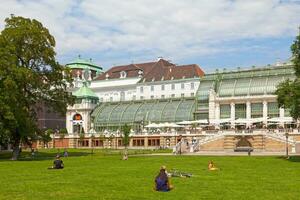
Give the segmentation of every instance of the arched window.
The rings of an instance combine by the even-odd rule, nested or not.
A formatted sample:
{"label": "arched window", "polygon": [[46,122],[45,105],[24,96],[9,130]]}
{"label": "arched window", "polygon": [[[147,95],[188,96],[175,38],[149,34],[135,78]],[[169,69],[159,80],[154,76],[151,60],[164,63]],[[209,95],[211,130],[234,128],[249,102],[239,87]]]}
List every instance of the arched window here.
{"label": "arched window", "polygon": [[73,116],[73,120],[77,121],[82,120],[82,116],[80,114],[76,114]]}
{"label": "arched window", "polygon": [[120,94],[120,101],[125,101],[125,92],[123,90]]}
{"label": "arched window", "polygon": [[125,71],[121,71],[120,74],[120,78],[126,78],[126,74],[127,75]]}

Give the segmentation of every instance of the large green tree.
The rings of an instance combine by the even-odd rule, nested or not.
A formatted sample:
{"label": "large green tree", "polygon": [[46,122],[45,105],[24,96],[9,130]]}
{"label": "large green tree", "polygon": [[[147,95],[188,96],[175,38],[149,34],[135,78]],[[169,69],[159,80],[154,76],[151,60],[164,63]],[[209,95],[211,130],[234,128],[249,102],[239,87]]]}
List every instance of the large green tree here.
{"label": "large green tree", "polygon": [[280,107],[282,107],[290,109],[291,116],[295,119],[295,120],[300,119],[300,31],[299,33],[291,47],[292,55],[292,61],[294,65],[295,75],[296,76],[294,80],[287,80],[278,85],[276,92],[278,96],[278,102]]}
{"label": "large green tree", "polygon": [[55,39],[43,25],[38,20],[13,16],[5,19],[5,26],[0,35],[0,142],[9,142],[13,148],[13,155],[12,159],[17,159],[20,144],[25,143],[29,144],[36,139],[39,132],[36,121],[37,111],[42,101],[50,110],[65,113],[67,105],[73,103],[72,95],[66,91],[67,85],[71,83],[71,75],[69,70],[65,68],[56,61],[55,44]]}

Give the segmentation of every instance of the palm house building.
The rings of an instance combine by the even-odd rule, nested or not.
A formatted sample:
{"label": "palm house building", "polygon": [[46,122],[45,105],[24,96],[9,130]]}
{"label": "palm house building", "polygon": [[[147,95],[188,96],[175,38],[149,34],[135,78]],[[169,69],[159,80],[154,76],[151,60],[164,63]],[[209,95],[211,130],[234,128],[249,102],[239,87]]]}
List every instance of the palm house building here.
{"label": "palm house building", "polygon": [[[134,63],[127,65],[115,66],[103,73],[102,67],[96,65],[89,61],[79,58],[65,66],[72,68],[74,83],[70,90],[76,98],[74,106],[69,106],[66,115],[66,127],[69,134],[62,140],[58,138],[53,140],[56,146],[79,148],[83,147],[104,148],[123,148],[122,127],[126,124],[131,127],[130,148],[173,148],[175,153],[179,149],[183,152],[210,151],[236,151],[246,149],[256,151],[274,151],[278,152],[285,151],[287,146],[292,153],[300,151],[299,123],[290,117],[289,110],[278,107],[277,98],[275,94],[276,86],[281,82],[288,79],[294,79],[294,71],[291,62],[279,63],[262,67],[253,67],[249,69],[238,69],[233,71],[223,70],[217,70],[213,73],[205,74],[197,64],[183,65],[177,65],[163,59],[151,62],[141,63]],[[287,129],[290,134],[286,136]]]}

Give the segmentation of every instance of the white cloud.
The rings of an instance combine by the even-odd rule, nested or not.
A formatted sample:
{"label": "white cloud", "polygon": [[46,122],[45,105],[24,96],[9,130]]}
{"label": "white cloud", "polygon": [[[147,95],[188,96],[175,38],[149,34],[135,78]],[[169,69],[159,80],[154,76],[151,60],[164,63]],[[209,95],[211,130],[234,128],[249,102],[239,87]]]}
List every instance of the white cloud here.
{"label": "white cloud", "polygon": [[[64,0],[46,0],[42,1],[26,0],[13,1],[0,0],[0,28],[4,27],[4,19],[12,13],[19,15],[38,19],[47,27],[57,40],[57,52],[60,57],[77,52],[112,52],[109,54],[124,52],[124,55],[130,55],[138,60],[162,55],[177,61],[184,57],[200,55],[209,55],[223,51],[233,51],[238,50],[238,46],[231,46],[229,42],[244,39],[277,38],[295,35],[300,21],[300,4],[292,1],[266,0],[164,0],[84,0],[80,1]],[[120,57],[120,62],[125,59]]]}

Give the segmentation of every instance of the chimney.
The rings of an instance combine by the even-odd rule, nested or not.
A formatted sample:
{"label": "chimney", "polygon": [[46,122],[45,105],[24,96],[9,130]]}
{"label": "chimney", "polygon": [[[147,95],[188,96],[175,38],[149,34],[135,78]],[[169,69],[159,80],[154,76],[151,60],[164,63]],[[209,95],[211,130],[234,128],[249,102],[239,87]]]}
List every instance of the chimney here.
{"label": "chimney", "polygon": [[157,57],[157,61],[158,61],[164,58],[162,56],[158,56],[160,57]]}

